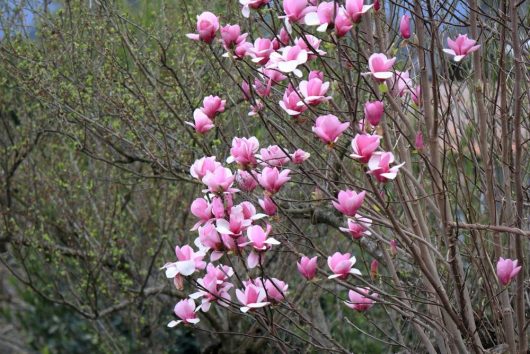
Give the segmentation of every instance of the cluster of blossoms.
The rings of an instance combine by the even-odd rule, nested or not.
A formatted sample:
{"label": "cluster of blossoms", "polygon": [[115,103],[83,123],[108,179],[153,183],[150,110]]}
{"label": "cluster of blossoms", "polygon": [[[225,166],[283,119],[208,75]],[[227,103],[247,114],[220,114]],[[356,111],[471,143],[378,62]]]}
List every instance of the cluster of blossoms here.
{"label": "cluster of blossoms", "polygon": [[[291,180],[289,164],[301,164],[311,156],[300,148],[292,153],[276,144],[261,149],[257,137],[234,137],[226,163],[238,166],[235,173],[212,156],[199,159],[191,166],[190,175],[205,185],[203,197],[195,199],[191,205],[191,212],[198,220],[191,230],[199,232],[194,244],[196,251],[189,245],[175,248],[177,261],[164,266],[167,277],[173,279],[176,287],[182,290],[184,279],[198,272],[204,272],[203,278],[190,279],[199,289],[187,299],[181,300],[175,307],[175,313],[179,320],[170,322],[169,327],[181,323],[194,324],[198,322],[196,312],[209,310],[213,302],[225,307],[233,304],[230,292],[233,288],[241,311],[245,312],[284,301],[289,286],[280,279],[260,277],[243,281],[238,289],[229,281],[235,270],[223,264],[213,265],[228,254],[246,258],[246,268],[263,267],[266,253],[282,244],[271,235],[272,227],[267,218],[276,214],[279,208],[273,198]],[[335,1],[283,0],[284,26],[273,38],[259,37],[250,43],[238,24],[220,26],[218,17],[206,11],[197,17],[197,33],[187,35],[190,39],[212,44],[219,31],[226,58],[237,60],[247,59],[257,67],[254,81],[242,81],[241,88],[245,100],[252,102],[250,116],[258,114],[265,108],[264,100],[272,95],[272,87],[283,87],[283,97],[277,104],[291,118],[302,124],[305,120],[301,117],[321,105],[325,106],[332,98],[328,93],[330,85],[321,71],[311,70],[304,79],[305,64],[326,54],[321,48],[321,39],[309,34],[303,34],[296,39],[291,36],[293,24],[316,26],[316,32],[332,31],[339,38],[346,35],[368,10],[379,10],[379,4],[365,5],[363,0],[346,0],[342,7]],[[311,132],[332,150],[343,134],[352,128],[351,157],[369,175],[380,183],[386,183],[396,178],[404,163],[396,164],[393,152],[381,150],[382,137],[375,132],[385,113],[384,102],[380,98],[364,103],[364,116],[357,129],[330,113],[316,117]],[[397,58],[389,58],[383,53],[373,53],[368,60],[368,72],[362,74],[370,77],[392,97],[399,98],[407,94],[417,107],[421,106],[419,86],[415,86],[408,71],[401,72],[393,69]],[[356,240],[371,235],[372,220],[359,212],[365,199],[366,191],[340,190],[332,206],[345,217],[347,226],[339,228]],[[201,135],[213,128],[215,115],[225,110],[225,101],[216,96],[208,96],[194,113],[194,123],[189,123]],[[327,278],[344,280],[352,275],[361,276],[361,272],[355,268],[356,258],[350,253],[336,252],[326,260],[331,273]],[[345,304],[358,312],[371,308],[379,295],[369,289],[356,287],[350,290]],[[479,48],[476,42],[460,34],[456,40],[447,39],[450,49],[443,49],[458,61]],[[298,272],[307,280],[313,280],[318,274],[318,257],[302,257],[297,263]],[[505,286],[518,272],[517,262],[501,259],[496,267],[500,282]],[[251,13],[267,5],[270,0],[240,0],[243,16],[249,17]],[[250,193],[259,188],[263,190],[262,199],[257,199],[262,213],[249,201],[235,202],[240,191]],[[399,32],[404,39],[411,38],[410,15],[404,15],[400,21]],[[371,278],[377,277],[378,261],[373,260],[370,269]],[[424,148],[421,130],[416,137],[416,148]],[[397,254],[397,241],[391,240],[391,254]],[[201,299],[201,305],[195,306],[196,299]],[[209,263],[202,260],[209,255]]]}

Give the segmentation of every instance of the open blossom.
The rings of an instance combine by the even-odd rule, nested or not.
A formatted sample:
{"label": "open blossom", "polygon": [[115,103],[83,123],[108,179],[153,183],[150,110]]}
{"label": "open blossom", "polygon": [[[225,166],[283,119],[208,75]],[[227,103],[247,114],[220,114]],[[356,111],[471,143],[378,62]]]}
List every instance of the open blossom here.
{"label": "open blossom", "polygon": [[399,30],[402,37],[402,38],[407,39],[411,37],[410,20],[411,19],[409,15],[408,14],[404,14],[401,19],[400,21]]}
{"label": "open blossom", "polygon": [[197,282],[201,287],[199,291],[190,295],[190,298],[195,299],[202,298],[202,302],[199,308],[204,312],[208,311],[213,301],[223,306],[228,306],[227,302],[221,300],[231,300],[228,291],[234,286],[226,280],[233,275],[233,268],[223,265],[213,266],[215,265],[209,263],[205,276],[197,280]]}
{"label": "open blossom", "polygon": [[269,96],[271,92],[272,82],[270,79],[263,81],[257,78],[256,77],[253,87],[255,92],[261,97],[267,97]]}
{"label": "open blossom", "polygon": [[331,96],[325,96],[329,88],[330,82],[323,82],[321,78],[315,77],[308,81],[304,80],[300,82],[299,86],[299,90],[304,99],[304,102],[299,102],[298,105],[302,106],[306,104],[309,105],[317,105],[321,103],[331,99]]}
{"label": "open blossom", "polygon": [[259,143],[256,137],[244,138],[234,137],[232,141],[232,146],[230,150],[230,156],[226,159],[227,163],[236,162],[243,166],[254,165],[257,163],[255,156],[259,148]]}
{"label": "open blossom", "polygon": [[319,3],[316,12],[310,12],[305,15],[304,21],[306,25],[313,26],[318,26],[317,31],[321,32],[325,32],[329,28],[333,27],[335,14],[338,13],[339,6],[333,1],[325,1]]}
{"label": "open blossom", "polygon": [[196,247],[197,246],[205,252],[212,250],[212,254],[210,256],[210,261],[215,261],[221,258],[223,254],[223,243],[220,235],[217,231],[214,224],[208,223],[204,226],[198,228],[198,232],[199,236],[195,243]]}
{"label": "open blossom", "polygon": [[330,256],[329,255],[327,262],[330,269],[334,274],[329,276],[328,279],[332,279],[337,278],[342,279],[346,279],[350,274],[361,275],[361,272],[357,269],[352,267],[356,262],[356,258],[349,253],[342,254],[337,252]]}
{"label": "open blossom", "polygon": [[247,230],[247,237],[249,241],[244,243],[238,246],[243,247],[249,245],[252,247],[252,251],[248,254],[247,264],[250,269],[254,268],[259,264],[261,257],[261,253],[267,251],[273,245],[278,245],[281,243],[273,237],[269,237],[269,233],[271,232],[271,227],[268,223],[265,231],[261,226],[257,225],[250,226]]}
{"label": "open blossom", "polygon": [[165,264],[161,269],[165,269],[165,273],[167,278],[173,278],[177,276],[177,275],[188,276],[194,273],[196,269],[203,269],[207,266],[203,259],[205,255],[202,251],[195,252],[189,245],[184,245],[182,248],[178,246],[175,247],[175,251],[177,259],[177,262],[169,263]]}
{"label": "open blossom", "polygon": [[347,216],[355,216],[357,211],[361,206],[364,200],[366,194],[365,190],[359,193],[351,190],[343,190],[338,193],[338,202],[334,201],[332,202],[334,207],[340,212]]}
{"label": "open blossom", "polygon": [[195,109],[193,116],[194,116],[194,123],[188,122],[184,122],[187,124],[191,126],[195,129],[197,133],[203,134],[207,132],[213,128],[215,126],[212,120],[200,109]]}
{"label": "open blossom", "polygon": [[383,116],[384,112],[384,107],[383,102],[379,101],[374,101],[370,102],[366,102],[364,106],[364,113],[365,117],[372,126],[377,126]]}
{"label": "open blossom", "polygon": [[[227,204],[225,209],[225,204],[222,198],[216,196],[212,198],[211,205],[212,214],[213,214],[215,218],[223,218],[225,214],[225,210],[230,209],[231,207],[231,198],[226,198]],[[230,194],[225,195],[228,197]]]}
{"label": "open blossom", "polygon": [[341,123],[337,117],[331,114],[318,117],[315,123],[315,126],[312,127],[312,131],[325,143],[333,143],[337,141],[340,136],[349,126],[350,122]]}
{"label": "open blossom", "polygon": [[235,178],[232,173],[231,170],[222,166],[218,166],[213,172],[208,171],[202,180],[202,181],[208,188],[210,192],[214,193],[231,192],[236,191],[231,188]]}
{"label": "open blossom", "polygon": [[522,268],[521,266],[518,266],[518,260],[505,259],[501,257],[500,258],[497,263],[496,267],[497,271],[497,275],[501,284],[506,285],[510,283],[513,278],[515,278]]}
{"label": "open blossom", "polygon": [[193,165],[190,168],[190,175],[195,178],[201,180],[205,175],[207,171],[213,172],[217,167],[221,165],[220,163],[216,161],[215,155],[210,157],[203,157],[200,159],[195,161]]}
{"label": "open blossom", "polygon": [[262,65],[266,64],[269,60],[270,55],[274,52],[273,42],[268,38],[257,38],[254,42],[253,47],[248,50],[249,55],[253,58],[252,61],[258,64]]}
{"label": "open blossom", "polygon": [[352,146],[353,154],[350,155],[352,158],[357,160],[362,163],[368,163],[372,155],[377,149],[379,147],[381,136],[376,135],[362,134],[357,134],[352,141],[351,146]]}
{"label": "open blossom", "polygon": [[371,226],[372,220],[368,218],[361,216],[357,214],[354,219],[348,219],[348,227],[346,228],[340,227],[339,229],[350,234],[353,238],[357,240],[364,236],[368,236],[372,233],[367,229]]}
{"label": "open blossom", "polygon": [[374,304],[374,300],[366,296],[370,296],[374,298],[378,298],[378,294],[374,293],[370,294],[370,288],[355,288],[356,291],[350,290],[348,294],[349,301],[344,301],[346,305],[351,308],[358,311],[365,311],[371,308]]}
{"label": "open blossom", "polygon": [[444,47],[443,51],[448,54],[453,56],[454,61],[458,62],[465,58],[469,54],[476,51],[480,48],[480,45],[476,45],[476,40],[470,39],[468,38],[467,34],[459,34],[455,41],[450,38],[447,39],[447,43],[450,49]]}
{"label": "open blossom", "polygon": [[369,170],[368,174],[372,174],[377,180],[379,182],[386,182],[395,179],[399,170],[405,163],[404,163],[391,167],[390,166],[394,161],[394,155],[390,152],[375,152],[371,157],[368,163]]}
{"label": "open blossom", "polygon": [[265,167],[262,171],[260,175],[258,175],[258,180],[260,185],[271,194],[277,193],[286,182],[290,180],[289,174],[290,170],[286,169],[280,172],[276,167]]}
{"label": "open blossom", "polygon": [[258,202],[265,214],[269,215],[267,216],[272,216],[276,214],[277,210],[277,206],[276,205],[273,201],[268,195],[264,195],[264,199],[259,199]]}
{"label": "open blossom", "polygon": [[221,35],[221,39],[224,47],[227,51],[246,41],[246,37],[249,35],[246,33],[241,35],[241,30],[239,25],[232,25],[228,24],[223,26],[220,31]]}
{"label": "open blossom", "polygon": [[295,45],[308,52],[308,60],[316,59],[318,55],[322,56],[326,54],[326,52],[319,49],[321,43],[321,39],[309,34],[305,34],[300,38],[298,38],[294,41]]}
{"label": "open blossom", "polygon": [[226,100],[222,100],[220,97],[211,95],[206,97],[203,100],[203,106],[201,109],[210,119],[214,119],[217,113],[220,113],[224,111],[225,107]]}
{"label": "open blossom", "polygon": [[243,313],[245,313],[252,309],[259,308],[269,305],[271,303],[266,301],[266,293],[264,288],[255,285],[251,283],[246,283],[244,290],[236,289],[236,296],[239,302],[243,305],[240,309]]}
{"label": "open blossom", "polygon": [[193,299],[183,299],[176,304],[174,310],[175,315],[181,320],[173,321],[169,322],[167,326],[171,328],[181,323],[188,324],[196,324],[201,321],[198,319],[195,311],[196,307],[195,303]]}
{"label": "open blossom", "polygon": [[257,177],[254,171],[249,172],[242,170],[238,170],[236,177],[236,181],[240,189],[246,192],[251,192],[258,186]]}
{"label": "open blossom", "polygon": [[280,49],[281,53],[275,52],[271,53],[268,68],[276,68],[280,71],[284,73],[294,73],[297,77],[302,77],[302,73],[298,66],[305,64],[308,60],[308,52],[304,49],[297,45],[293,46],[287,46]]}
{"label": "open blossom", "polygon": [[307,13],[316,11],[314,6],[309,6],[308,0],[283,0],[283,8],[285,13],[285,17],[290,23],[303,22]]}
{"label": "open blossom", "polygon": [[310,153],[306,152],[305,151],[301,149],[297,149],[292,155],[291,153],[291,158],[294,164],[300,164],[302,163],[310,157]]}
{"label": "open blossom", "polygon": [[246,218],[244,214],[243,208],[240,204],[239,206],[235,206],[230,209],[229,220],[221,219],[216,219],[216,230],[222,234],[238,236],[252,224],[252,218]]}
{"label": "open blossom", "polygon": [[250,9],[258,9],[269,3],[270,0],[239,0],[239,2],[242,6],[242,15],[247,19],[250,15]]}
{"label": "open blossom", "polygon": [[361,19],[362,15],[368,11],[373,5],[364,5],[364,0],[346,0],[345,7],[346,12],[351,19],[352,23],[357,23],[361,21]]}
{"label": "open blossom", "polygon": [[293,116],[297,116],[304,112],[308,108],[303,102],[301,98],[301,94],[294,90],[290,84],[287,88],[284,93],[282,101],[278,101],[280,106],[288,115]]}
{"label": "open blossom", "polygon": [[266,214],[261,213],[257,213],[257,209],[255,207],[251,202],[247,201],[242,201],[238,206],[242,208],[244,219],[249,219],[253,221],[261,219],[267,216]]}
{"label": "open blossom", "polygon": [[371,74],[377,81],[383,81],[389,79],[393,77],[393,66],[397,58],[388,59],[385,54],[379,53],[375,53],[370,56],[368,61],[369,67],[370,72],[367,74]]}
{"label": "open blossom", "polygon": [[264,284],[268,300],[274,303],[283,301],[288,290],[288,284],[280,280],[275,278],[271,278],[266,280]]}
{"label": "open blossom", "polygon": [[217,16],[210,12],[207,11],[197,16],[197,33],[185,35],[192,40],[203,41],[207,43],[211,43],[215,37],[216,33],[219,28],[219,21]]}
{"label": "open blossom", "polygon": [[281,148],[277,145],[273,145],[266,148],[262,148],[258,157],[262,160],[262,164],[272,166],[281,167],[290,161],[288,153],[284,151],[286,150]]}
{"label": "open blossom", "polygon": [[313,279],[316,275],[317,271],[317,261],[318,257],[316,256],[312,258],[311,259],[305,256],[303,256],[297,264],[297,268],[299,272],[302,276],[308,280],[309,280]]}

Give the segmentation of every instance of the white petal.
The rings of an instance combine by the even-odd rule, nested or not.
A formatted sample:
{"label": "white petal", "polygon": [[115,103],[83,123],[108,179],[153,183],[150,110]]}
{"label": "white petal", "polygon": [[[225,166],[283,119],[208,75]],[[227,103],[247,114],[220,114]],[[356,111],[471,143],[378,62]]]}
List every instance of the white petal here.
{"label": "white petal", "polygon": [[281,243],[277,240],[271,237],[266,240],[265,241],[266,244],[276,245],[280,245]]}
{"label": "white petal", "polygon": [[306,14],[304,18],[304,23],[309,26],[315,26],[320,25],[320,21],[317,13],[315,12],[310,12]]}
{"label": "white petal", "polygon": [[187,276],[192,275],[195,270],[195,264],[194,260],[188,260],[186,261],[179,261],[175,263],[178,273]]}
{"label": "white petal", "polygon": [[170,321],[167,326],[167,327],[172,328],[176,326],[183,321],[179,320],[177,321]]}
{"label": "white petal", "polygon": [[201,321],[200,320],[199,318],[194,318],[196,319],[188,319],[187,322],[189,323],[196,324]]}

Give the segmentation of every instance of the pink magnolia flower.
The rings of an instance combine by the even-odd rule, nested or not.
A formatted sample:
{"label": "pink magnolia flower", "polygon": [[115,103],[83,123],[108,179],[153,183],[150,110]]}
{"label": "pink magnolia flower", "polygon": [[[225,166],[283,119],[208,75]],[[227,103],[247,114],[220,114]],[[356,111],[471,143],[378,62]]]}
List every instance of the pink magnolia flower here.
{"label": "pink magnolia flower", "polygon": [[360,239],[364,236],[368,236],[372,234],[367,228],[371,226],[372,220],[368,218],[361,216],[357,214],[354,219],[348,219],[348,227],[344,228],[340,227],[340,230],[348,233],[356,240]]}
{"label": "pink magnolia flower", "polygon": [[262,165],[269,166],[281,167],[290,161],[288,151],[287,153],[281,148],[277,145],[273,145],[266,148],[263,148],[260,150],[261,154],[257,157],[262,160]]}
{"label": "pink magnolia flower", "polygon": [[246,231],[247,237],[249,241],[239,245],[241,247],[249,245],[252,247],[252,251],[250,253],[248,257],[248,267],[251,269],[255,268],[259,263],[261,255],[261,253],[266,251],[273,245],[278,245],[281,243],[273,238],[268,236],[271,230],[271,227],[268,223],[265,231],[261,226],[257,225],[250,226]]}
{"label": "pink magnolia flower", "polygon": [[208,202],[208,201],[203,198],[197,198],[192,202],[191,206],[191,210],[192,214],[200,219],[193,227],[191,230],[192,231],[196,230],[199,226],[208,221],[212,218],[212,206]]}
{"label": "pink magnolia flower", "polygon": [[500,258],[497,263],[496,267],[497,271],[497,275],[501,284],[506,285],[510,283],[513,278],[515,278],[522,268],[521,266],[518,266],[518,260],[505,259],[501,257]]}
{"label": "pink magnolia flower", "polygon": [[352,23],[357,23],[361,21],[361,19],[362,15],[368,11],[373,5],[364,5],[364,0],[346,0],[345,7],[346,12],[351,19]]}
{"label": "pink magnolia flower", "polygon": [[214,302],[226,307],[229,306],[228,302],[232,298],[228,292],[233,286],[233,284],[226,282],[222,282],[219,284],[213,279],[206,278],[208,275],[203,278],[199,278],[197,282],[201,288],[196,292],[189,295],[191,299],[202,299],[201,305],[197,308],[204,312],[208,312],[212,304]]}
{"label": "pink magnolia flower", "polygon": [[176,321],[173,320],[169,322],[167,326],[171,328],[176,326],[181,323],[188,324],[196,324],[201,321],[198,319],[195,311],[196,307],[195,303],[193,299],[183,299],[176,304],[174,310],[175,315],[181,319]]}
{"label": "pink magnolia flower", "polygon": [[315,123],[315,126],[312,127],[312,131],[324,142],[329,144],[331,143],[335,143],[343,132],[349,127],[350,122],[341,123],[337,117],[333,115],[330,114],[318,117]]}
{"label": "pink magnolia flower", "polygon": [[291,153],[291,158],[294,164],[300,164],[302,163],[310,157],[310,153],[306,152],[301,149],[297,149],[292,155]]}
{"label": "pink magnolia flower", "polygon": [[351,190],[342,190],[344,191],[339,191],[338,196],[338,202],[334,201],[332,202],[334,207],[340,212],[347,216],[351,216],[351,217],[355,216],[357,211],[361,206],[364,200],[366,194],[365,190],[359,193]]}
{"label": "pink magnolia flower", "polygon": [[279,40],[283,46],[284,46],[288,45],[290,40],[290,36],[288,32],[282,27],[278,35]]}
{"label": "pink magnolia flower", "polygon": [[185,122],[186,124],[191,126],[195,129],[197,133],[203,134],[207,132],[213,128],[215,126],[212,120],[200,109],[195,109],[193,116],[194,116],[194,123],[189,122]]}
{"label": "pink magnolia flower", "polygon": [[203,157],[200,159],[195,161],[193,165],[190,168],[190,175],[196,179],[201,180],[205,175],[207,171],[213,172],[217,167],[221,165],[220,163],[216,161],[215,155],[210,157]]}
{"label": "pink magnolia flower", "polygon": [[207,43],[211,43],[215,37],[216,33],[219,28],[219,21],[217,16],[210,12],[207,11],[197,16],[197,24],[196,28],[198,33],[185,35],[190,39],[198,41],[203,41]]}
{"label": "pink magnolia flower", "polygon": [[277,207],[275,203],[273,201],[268,195],[264,195],[264,199],[259,199],[258,202],[265,214],[269,215],[267,216],[272,216],[276,214],[277,212]]}
{"label": "pink magnolia flower", "polygon": [[277,193],[286,182],[290,180],[289,174],[291,171],[287,169],[280,172],[277,167],[264,167],[260,175],[258,175],[258,181],[261,186],[271,194]]}
{"label": "pink magnolia flower", "polygon": [[317,31],[321,32],[325,32],[328,28],[333,26],[334,22],[334,17],[338,12],[339,8],[334,1],[324,1],[319,4],[317,8],[316,12],[310,12],[305,15],[304,21],[306,25],[313,26],[318,26]]}
{"label": "pink magnolia flower", "polygon": [[230,156],[226,159],[227,163],[236,162],[243,166],[250,166],[255,165],[257,161],[254,155],[256,154],[259,148],[259,143],[256,137],[244,138],[234,137],[232,141],[232,146],[230,150]]}
{"label": "pink magnolia flower", "polygon": [[377,298],[378,294],[374,293],[370,294],[370,288],[357,288],[354,290],[350,290],[348,294],[349,301],[344,301],[346,305],[351,308],[358,311],[365,311],[371,308],[374,304],[374,300],[366,296],[370,296],[373,298]]}
{"label": "pink magnolia flower", "polygon": [[308,52],[308,60],[316,59],[318,55],[322,56],[326,54],[326,52],[319,49],[321,43],[321,39],[309,34],[305,34],[300,38],[298,38],[294,41],[297,46],[304,50]]}
{"label": "pink magnolia flower", "polygon": [[[211,204],[212,210],[212,214],[213,214],[215,218],[223,218],[225,214],[225,204],[222,198],[215,196],[212,200]],[[227,204],[226,209],[230,209],[232,205],[228,206]],[[226,201],[230,202],[232,201],[227,198],[228,200]],[[226,203],[229,204],[231,203]]]}
{"label": "pink magnolia flower", "polygon": [[390,167],[390,164],[394,163],[394,155],[390,152],[375,152],[371,157],[368,163],[369,170],[368,174],[372,174],[378,182],[386,182],[395,179],[399,170],[405,163]]}
{"label": "pink magnolia flower", "polygon": [[194,252],[192,248],[188,245],[184,245],[183,247],[176,246],[175,249],[176,256],[178,260],[177,262],[169,263],[165,264],[161,269],[165,269],[165,273],[167,278],[173,278],[177,276],[177,275],[188,276],[194,273],[196,269],[203,269],[207,266],[203,259],[205,255],[203,251]]}
{"label": "pink magnolia flower", "polygon": [[219,233],[236,237],[238,236],[252,224],[252,219],[248,218],[249,219],[245,218],[244,212],[242,206],[235,206],[230,209],[229,220],[221,219],[216,219],[216,229]]}
{"label": "pink magnolia flower", "polygon": [[272,82],[270,79],[265,82],[261,80],[256,78],[253,87],[255,92],[261,97],[267,97],[269,96],[271,92]]}
{"label": "pink magnolia flower", "polygon": [[239,302],[243,305],[240,309],[243,313],[245,313],[252,309],[259,308],[266,306],[270,304],[270,302],[266,302],[266,293],[264,287],[259,287],[253,284],[249,283],[245,285],[244,290],[236,289],[236,296]]}
{"label": "pink magnolia flower", "polygon": [[410,78],[408,70],[404,72],[396,71],[393,75],[388,81],[388,85],[391,94],[395,97],[402,97],[406,91],[411,89],[413,84],[412,80]]}
{"label": "pink magnolia flower", "polygon": [[258,9],[269,3],[270,0],[239,0],[239,2],[242,6],[242,15],[247,19],[250,15],[250,9]]}
{"label": "pink magnolia flower", "polygon": [[264,284],[265,290],[266,290],[267,298],[270,302],[275,303],[283,301],[288,290],[288,284],[280,280],[275,278],[271,278],[266,280]]}
{"label": "pink magnolia flower", "polygon": [[372,280],[375,280],[377,277],[378,273],[378,269],[379,263],[376,258],[371,261],[370,268],[370,276]]}
{"label": "pink magnolia flower", "polygon": [[419,130],[416,135],[415,142],[415,146],[416,150],[420,151],[424,149],[424,144],[422,131],[420,130]]}
{"label": "pink magnolia flower", "polygon": [[400,22],[399,28],[401,36],[405,39],[409,39],[411,36],[410,21],[411,17],[407,14],[404,14],[401,19]]}
{"label": "pink magnolia flower", "polygon": [[215,227],[212,223],[208,223],[204,226],[198,228],[198,243],[196,240],[195,244],[201,249],[205,252],[212,250],[212,254],[210,256],[210,261],[216,261],[222,257],[223,253],[223,244],[222,239],[220,235],[217,231]]}
{"label": "pink magnolia flower", "polygon": [[279,83],[287,78],[283,73],[276,69],[274,69],[260,68],[259,70],[262,75],[270,81],[271,81],[272,85],[278,84]]}
{"label": "pink magnolia flower", "polygon": [[372,155],[377,149],[379,147],[381,136],[376,135],[362,134],[357,134],[352,141],[351,145],[352,145],[353,154],[349,155],[354,159],[359,160],[359,162],[364,163],[368,163]]}
{"label": "pink magnolia flower", "polygon": [[240,189],[246,192],[251,192],[258,186],[257,177],[254,171],[250,172],[249,172],[242,170],[238,170],[236,177],[236,182],[237,182]]}
{"label": "pink magnolia flower", "polygon": [[377,81],[381,82],[385,80],[393,77],[392,69],[395,62],[397,58],[388,59],[385,54],[379,53],[375,53],[370,56],[368,61],[370,73]]}
{"label": "pink magnolia flower", "polygon": [[238,205],[242,208],[244,219],[249,219],[253,221],[261,219],[267,216],[266,214],[261,213],[257,213],[256,209],[252,203],[248,201],[244,201]]}
{"label": "pink magnolia flower", "polygon": [[309,6],[308,0],[283,0],[283,7],[285,14],[285,19],[292,23],[302,22],[307,13],[316,11],[314,6]]}
{"label": "pink magnolia flower", "polygon": [[251,60],[259,65],[263,65],[268,62],[271,55],[274,52],[273,43],[270,39],[266,38],[257,38],[254,43],[254,46],[247,51],[253,59]]}
{"label": "pink magnolia flower", "polygon": [[[287,88],[284,93],[282,101],[278,101],[280,106],[288,115],[293,116],[297,116],[304,112],[308,108],[303,102],[301,98],[301,94],[295,91],[290,84]],[[301,105],[298,103],[302,103]]]}
{"label": "pink magnolia flower", "polygon": [[223,44],[223,46],[226,50],[230,50],[240,44],[245,42],[246,38],[248,35],[247,33],[241,34],[241,30],[239,25],[232,25],[228,24],[223,26],[220,31],[221,35],[221,39]]}
{"label": "pink magnolia flower", "polygon": [[312,280],[316,275],[317,271],[317,261],[318,257],[316,256],[312,258],[311,259],[305,256],[303,256],[297,264],[297,267],[299,272],[302,276],[308,280]]}
{"label": "pink magnolia flower", "polygon": [[377,126],[379,123],[384,113],[384,107],[383,102],[379,101],[373,101],[371,102],[369,101],[365,103],[364,108],[364,113],[365,117],[372,126]]}
{"label": "pink magnolia flower", "polygon": [[411,97],[411,98],[416,106],[419,107],[421,106],[421,86],[419,85],[414,88],[414,89],[410,91]]}
{"label": "pink magnolia flower", "polygon": [[293,46],[287,46],[280,49],[281,53],[276,52],[270,53],[270,61],[267,68],[276,68],[280,71],[284,73],[294,73],[298,77],[302,77],[302,72],[297,67],[304,64],[308,61],[308,52],[304,49],[297,45]]}
{"label": "pink magnolia flower", "polygon": [[357,269],[352,267],[356,262],[356,258],[349,253],[342,254],[337,252],[330,256],[329,255],[327,262],[330,269],[334,274],[329,276],[328,279],[332,279],[337,278],[342,279],[346,279],[350,274],[361,275],[361,272]]}
{"label": "pink magnolia flower", "polygon": [[324,73],[321,71],[315,70],[313,70],[309,72],[308,76],[308,80],[313,80],[311,79],[317,78],[323,81],[324,77]]}
{"label": "pink magnolia flower", "polygon": [[447,39],[447,43],[450,49],[445,48],[443,51],[448,54],[453,56],[454,61],[458,62],[465,58],[469,54],[476,51],[480,48],[480,45],[476,45],[476,40],[470,39],[468,38],[467,34],[459,34],[455,41],[450,38]]}
{"label": "pink magnolia flower", "polygon": [[338,38],[340,38],[344,36],[352,29],[353,25],[350,19],[346,13],[344,9],[341,8],[337,14],[335,18],[335,32]]}
{"label": "pink magnolia flower", "polygon": [[[252,43],[250,43],[246,41],[239,43],[235,48],[233,53],[236,59],[243,59],[245,56],[250,55],[249,52],[252,47],[253,47]],[[229,57],[229,53],[225,53],[224,55],[223,53],[223,57]]]}
{"label": "pink magnolia flower", "polygon": [[219,113],[224,112],[226,100],[222,100],[220,97],[211,95],[206,97],[203,100],[203,106],[201,109],[209,118],[213,120],[218,112]]}
{"label": "pink magnolia flower", "polygon": [[[299,86],[299,90],[304,99],[305,104],[310,105],[317,105],[323,102],[330,100],[332,98],[329,96],[325,96],[330,84],[329,82],[323,82],[320,78],[316,77],[311,79],[308,81],[304,80],[300,82]],[[304,106],[304,102],[299,102],[297,105]]]}
{"label": "pink magnolia flower", "polygon": [[203,177],[202,181],[208,188],[210,192],[214,193],[233,192],[237,190],[231,188],[235,178],[232,173],[231,170],[222,166],[218,166],[213,172],[207,171],[206,175]]}

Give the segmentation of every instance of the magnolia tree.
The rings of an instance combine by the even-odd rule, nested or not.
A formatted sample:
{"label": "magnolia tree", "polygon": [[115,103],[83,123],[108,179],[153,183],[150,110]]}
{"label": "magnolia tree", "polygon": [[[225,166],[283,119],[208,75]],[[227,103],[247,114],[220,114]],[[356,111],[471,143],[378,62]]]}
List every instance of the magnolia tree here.
{"label": "magnolia tree", "polygon": [[[188,296],[177,301],[169,327],[189,326],[198,331],[255,338],[270,345],[273,351],[286,353],[302,351],[351,352],[345,332],[364,337],[392,351],[440,353],[480,353],[490,350],[524,353],[528,350],[528,253],[527,208],[524,184],[528,181],[526,149],[528,104],[528,55],[519,12],[524,10],[522,4],[506,1],[498,5],[504,22],[498,27],[491,16],[493,8],[471,1],[467,4],[436,4],[418,1],[399,9],[385,2],[293,0],[240,0],[240,24],[226,23],[222,17],[206,10],[196,17],[196,31],[187,35],[219,66],[222,85],[237,87],[249,114],[235,117],[229,108],[242,102],[221,92],[211,93],[187,123],[202,142],[223,141],[215,156],[196,156],[189,175],[204,187],[189,206],[196,219],[183,244],[175,245],[176,258],[163,266],[166,276]],[[253,319],[237,330],[223,320],[229,315]],[[325,302],[320,311],[314,311],[313,302]]]}

